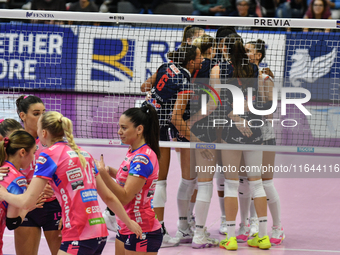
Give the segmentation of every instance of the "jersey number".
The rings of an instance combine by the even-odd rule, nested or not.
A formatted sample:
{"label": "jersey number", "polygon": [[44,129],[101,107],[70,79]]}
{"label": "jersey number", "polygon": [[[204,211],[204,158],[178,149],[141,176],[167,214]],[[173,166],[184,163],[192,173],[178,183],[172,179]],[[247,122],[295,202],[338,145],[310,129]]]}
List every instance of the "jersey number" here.
{"label": "jersey number", "polygon": [[158,91],[161,91],[165,85],[165,84],[168,80],[169,79],[167,75],[165,74],[164,74],[159,81],[156,87]]}
{"label": "jersey number", "polygon": [[93,172],[89,162],[86,162],[86,164],[85,173],[87,178],[87,182],[88,184],[92,183]]}

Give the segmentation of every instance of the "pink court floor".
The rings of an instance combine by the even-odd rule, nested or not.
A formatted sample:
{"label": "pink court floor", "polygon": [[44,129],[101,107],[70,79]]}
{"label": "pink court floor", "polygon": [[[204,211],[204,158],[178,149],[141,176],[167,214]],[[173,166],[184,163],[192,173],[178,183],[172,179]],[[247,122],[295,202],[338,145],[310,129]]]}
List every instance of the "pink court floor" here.
{"label": "pink court floor", "polygon": [[[192,249],[190,245],[181,245],[177,247],[160,249],[158,254],[162,255],[201,254],[229,254],[280,255],[287,254],[291,255],[310,254],[329,254],[340,253],[339,231],[340,221],[340,171],[339,178],[277,178],[274,181],[280,196],[281,202],[282,224],[284,228],[286,237],[282,245],[273,247],[269,250],[264,250],[248,247],[247,244],[239,244],[239,250],[232,252],[220,248],[200,249],[201,250]],[[174,236],[176,232],[177,212],[176,196],[180,177],[180,169],[175,151],[172,151],[172,157],[168,181],[167,196],[168,200],[166,204],[165,215],[165,223],[169,233]],[[314,155],[310,156],[302,155],[278,154],[276,157],[276,166],[282,163],[299,165],[304,164],[327,165],[340,163],[339,157],[331,156]],[[109,166],[118,167],[124,158],[126,152],[126,148],[98,148],[82,146],[83,148],[91,153],[95,158],[99,158],[100,154],[104,154],[104,159]],[[211,236],[220,240],[225,238],[218,233],[220,219],[220,211],[217,196],[217,192],[214,192],[208,216],[207,226]],[[15,254],[13,235],[13,231],[6,230],[3,237],[4,242],[3,253],[7,255],[11,254]],[[110,232],[107,244],[102,254],[114,254],[115,238],[115,233]],[[42,237],[38,254],[44,255],[50,253],[45,239]],[[271,231],[272,220],[268,209],[268,231]],[[105,205],[101,201],[101,209],[105,210]],[[236,222],[239,224],[239,217]],[[313,173],[308,176],[313,177]]]}

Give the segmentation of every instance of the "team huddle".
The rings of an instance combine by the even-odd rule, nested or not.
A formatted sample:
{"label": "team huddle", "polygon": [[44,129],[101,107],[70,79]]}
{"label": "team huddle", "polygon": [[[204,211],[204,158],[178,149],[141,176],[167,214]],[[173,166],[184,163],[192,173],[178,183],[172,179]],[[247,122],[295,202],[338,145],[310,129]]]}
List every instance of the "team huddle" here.
{"label": "team huddle", "polygon": [[[14,229],[16,254],[38,254],[42,228],[52,254],[101,254],[105,246],[109,230],[117,231],[115,246],[115,254],[138,253],[157,253],[160,248],[176,246],[182,243],[191,243],[193,248],[206,248],[219,246],[228,250],[238,250],[238,243],[246,242],[249,246],[264,249],[281,244],[285,237],[280,218],[280,199],[273,183],[273,173],[257,171],[244,173],[238,171],[215,173],[221,214],[220,234],[227,237],[221,241],[210,237],[206,224],[213,188],[214,173],[200,171],[193,173],[192,164],[201,166],[232,165],[238,169],[242,166],[274,165],[275,152],[228,150],[180,149],[179,154],[181,177],[177,195],[178,213],[178,229],[175,237],[171,237],[165,227],[164,211],[167,198],[166,190],[170,159],[170,148],[159,147],[159,141],[226,143],[231,144],[264,144],[275,145],[275,134],[270,124],[263,125],[257,120],[268,116],[260,117],[254,114],[246,107],[244,115],[233,114],[233,108],[237,103],[230,91],[217,85],[229,83],[242,89],[244,105],[251,99],[255,108],[263,110],[271,108],[272,102],[273,75],[269,68],[260,69],[259,65],[265,56],[265,43],[260,39],[245,43],[232,27],[223,27],[217,30],[215,39],[198,27],[186,27],[181,45],[177,50],[168,53],[169,63],[162,64],[151,77],[141,85],[142,92],[147,92],[146,100],[141,107],[128,109],[120,116],[118,134],[123,144],[130,146],[123,162],[118,169],[105,165],[103,157],[96,161],[88,152],[77,146],[74,140],[72,121],[58,112],[46,111],[43,101],[38,97],[32,95],[20,96],[16,102],[18,115],[24,127],[14,119],[1,120],[0,127],[0,171],[1,251],[2,255],[2,238],[5,228]],[[274,222],[270,238],[267,233],[267,203]],[[223,119],[236,123],[230,126],[222,125],[217,127],[212,124],[212,119]],[[236,235],[236,219],[239,203],[242,223]],[[102,214],[99,208],[97,193],[108,207]],[[205,94],[212,95],[205,103],[199,99]],[[250,87],[253,96],[248,101],[247,92]]]}

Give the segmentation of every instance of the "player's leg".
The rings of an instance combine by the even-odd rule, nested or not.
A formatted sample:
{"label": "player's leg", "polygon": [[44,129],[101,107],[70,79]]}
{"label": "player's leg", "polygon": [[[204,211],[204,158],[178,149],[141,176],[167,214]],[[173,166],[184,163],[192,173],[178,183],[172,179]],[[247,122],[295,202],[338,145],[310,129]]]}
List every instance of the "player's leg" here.
{"label": "player's leg", "polygon": [[38,253],[39,246],[41,237],[41,231],[40,227],[35,227],[21,226],[14,230],[16,255],[37,255]]}

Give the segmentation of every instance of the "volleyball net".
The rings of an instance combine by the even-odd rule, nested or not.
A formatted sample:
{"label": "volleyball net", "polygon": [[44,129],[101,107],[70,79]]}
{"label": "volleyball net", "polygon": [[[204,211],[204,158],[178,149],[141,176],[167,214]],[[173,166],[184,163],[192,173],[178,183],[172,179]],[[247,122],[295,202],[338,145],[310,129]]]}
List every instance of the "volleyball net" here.
{"label": "volleyball net", "polygon": [[[0,118],[17,118],[15,100],[22,94],[39,96],[45,104],[47,110],[59,111],[73,121],[75,138],[79,144],[98,145],[121,145],[117,134],[119,117],[127,108],[140,106],[145,99],[146,93],[141,92],[140,86],[164,63],[168,63],[167,53],[180,47],[184,28],[189,25],[203,28],[205,33],[215,38],[217,29],[222,26],[234,26],[244,43],[260,39],[265,42],[266,54],[258,68],[270,69],[273,75],[274,91],[278,96],[273,98],[272,113],[265,118],[260,118],[263,123],[269,122],[273,128],[276,145],[269,145],[161,142],[161,146],[168,147],[282,151],[289,152],[340,153],[340,109],[339,88],[340,64],[339,59],[340,43],[340,21],[333,20],[284,19],[154,15],[121,14],[107,13],[84,13],[7,10],[1,9],[0,42]],[[197,93],[195,100],[200,101],[202,106],[213,98],[214,90],[206,90],[208,93]],[[209,123],[226,123],[228,118],[215,118],[211,114]],[[193,85],[192,89],[202,92],[205,88]],[[310,31],[303,32],[304,27]]]}

